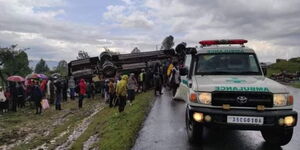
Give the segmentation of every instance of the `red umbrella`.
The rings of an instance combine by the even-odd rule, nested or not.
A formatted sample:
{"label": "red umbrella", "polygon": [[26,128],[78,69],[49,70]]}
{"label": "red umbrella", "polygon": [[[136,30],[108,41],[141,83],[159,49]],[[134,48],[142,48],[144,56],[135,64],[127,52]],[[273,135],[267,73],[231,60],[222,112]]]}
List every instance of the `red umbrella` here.
{"label": "red umbrella", "polygon": [[8,81],[17,82],[24,82],[25,80],[23,77],[19,76],[11,76],[7,78]]}

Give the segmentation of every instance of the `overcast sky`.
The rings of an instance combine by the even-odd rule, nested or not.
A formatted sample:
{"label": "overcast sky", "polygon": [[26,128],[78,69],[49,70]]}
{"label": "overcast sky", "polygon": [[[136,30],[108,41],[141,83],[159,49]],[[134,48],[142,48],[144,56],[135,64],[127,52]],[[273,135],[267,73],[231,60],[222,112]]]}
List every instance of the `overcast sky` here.
{"label": "overcast sky", "polygon": [[187,42],[189,46],[197,46],[200,40],[215,39],[242,38],[246,39],[250,42],[246,45],[255,49],[261,61],[274,62],[276,58],[281,58],[300,57],[300,0],[294,0],[209,0],[102,0],[0,0],[0,45],[1,47],[17,44],[22,48],[31,48],[27,51],[31,60],[37,60],[41,58],[57,61],[64,59],[68,61],[75,59],[79,50],[86,50],[90,56],[97,56],[103,51],[103,47],[107,47],[113,50],[123,53],[130,52],[135,46],[144,51],[155,50],[156,44],[159,48],[162,41],[167,35],[174,35],[176,45],[183,41]]}

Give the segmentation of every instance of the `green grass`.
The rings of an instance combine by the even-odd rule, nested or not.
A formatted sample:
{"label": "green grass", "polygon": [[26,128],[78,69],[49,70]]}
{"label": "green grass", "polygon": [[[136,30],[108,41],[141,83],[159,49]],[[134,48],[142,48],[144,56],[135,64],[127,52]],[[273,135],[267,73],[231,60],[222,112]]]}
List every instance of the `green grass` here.
{"label": "green grass", "polygon": [[298,81],[299,82],[295,82],[291,84],[292,86],[296,88],[300,88],[300,82]]}
{"label": "green grass", "polygon": [[267,71],[267,76],[269,77],[274,73],[279,73],[283,71],[286,71],[290,73],[297,73],[295,72],[300,71],[300,62],[292,61],[280,61],[282,62],[275,63],[270,66]]}
{"label": "green grass", "polygon": [[286,71],[291,73],[295,73],[296,71],[300,71],[300,63],[296,62],[286,61],[281,61],[283,62],[279,62],[271,65],[270,68],[274,69],[272,70]]}
{"label": "green grass", "polygon": [[270,77],[274,72],[276,74],[282,72],[278,69],[268,68],[267,71],[267,77]]}
{"label": "green grass", "polygon": [[[78,123],[83,119],[91,114],[95,108],[96,104],[100,104],[99,100],[91,100],[85,99],[83,109],[79,110],[77,109],[78,101],[69,101],[62,104],[63,111],[56,111],[53,107],[47,110],[40,115],[36,115],[34,109],[26,108],[18,110],[18,112],[11,112],[7,113],[0,117],[1,121],[0,122],[0,145],[13,143],[12,139],[17,140],[23,139],[30,134],[35,133],[34,137],[27,143],[23,143],[13,148],[16,149],[31,149],[43,144],[43,143],[48,142],[53,138],[57,136],[64,131],[69,127],[71,129]],[[54,125],[52,124],[60,118],[64,118],[60,124]],[[57,141],[63,142],[67,137],[67,135]],[[49,135],[45,136],[44,137],[43,133],[50,130]]]}
{"label": "green grass", "polygon": [[128,150],[132,147],[134,143],[138,133],[145,118],[150,109],[151,104],[154,100],[152,91],[148,92],[137,95],[135,100],[132,106],[126,105],[124,112],[119,114],[116,108],[109,108],[107,107],[94,116],[93,120],[86,131],[79,137],[71,149],[78,149],[78,150],[83,148],[83,143],[88,140],[90,136],[98,135],[98,142],[94,143],[93,147],[97,147],[102,150]]}

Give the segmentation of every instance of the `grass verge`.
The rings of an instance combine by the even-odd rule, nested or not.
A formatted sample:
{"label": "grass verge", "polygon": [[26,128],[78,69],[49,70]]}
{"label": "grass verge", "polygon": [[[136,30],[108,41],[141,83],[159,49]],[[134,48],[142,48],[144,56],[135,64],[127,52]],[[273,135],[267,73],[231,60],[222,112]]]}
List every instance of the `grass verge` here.
{"label": "grass verge", "polygon": [[97,141],[92,144],[92,148],[96,147],[102,150],[129,150],[133,146],[143,122],[151,107],[151,103],[152,105],[154,101],[152,90],[148,92],[137,95],[135,100],[131,106],[127,104],[124,112],[119,114],[117,108],[105,108],[94,116],[93,120],[86,131],[79,137],[71,149],[82,149],[84,144],[91,136],[98,135]]}
{"label": "grass verge", "polygon": [[292,86],[296,88],[300,88],[300,82],[295,82],[291,84]]}

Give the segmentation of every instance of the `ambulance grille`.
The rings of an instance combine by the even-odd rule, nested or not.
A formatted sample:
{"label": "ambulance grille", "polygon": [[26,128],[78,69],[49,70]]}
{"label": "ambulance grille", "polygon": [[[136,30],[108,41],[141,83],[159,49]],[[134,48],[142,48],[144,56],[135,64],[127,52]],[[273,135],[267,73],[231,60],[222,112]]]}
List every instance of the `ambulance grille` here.
{"label": "ambulance grille", "polygon": [[[273,94],[268,92],[239,92],[233,91],[235,92],[223,91],[216,91],[212,93],[212,105],[217,106],[221,106],[224,104],[229,104],[230,106],[249,107],[257,107],[257,105],[263,105],[266,107],[273,107]],[[246,101],[245,99],[246,97]]]}

